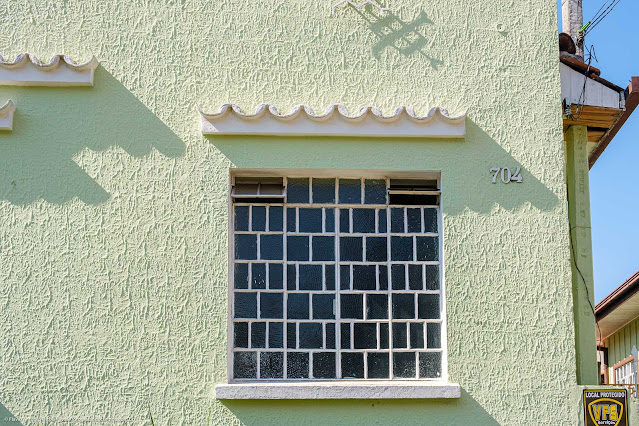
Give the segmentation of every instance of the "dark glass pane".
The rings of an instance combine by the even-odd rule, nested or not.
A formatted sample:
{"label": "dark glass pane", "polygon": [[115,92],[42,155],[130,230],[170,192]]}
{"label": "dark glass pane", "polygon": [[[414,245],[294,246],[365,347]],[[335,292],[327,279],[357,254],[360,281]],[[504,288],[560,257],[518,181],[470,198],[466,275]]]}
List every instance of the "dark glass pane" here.
{"label": "dark glass pane", "polygon": [[297,346],[296,338],[297,334],[296,328],[296,324],[290,322],[286,324],[287,332],[287,347],[290,349],[295,349]]}
{"label": "dark glass pane", "polygon": [[283,378],[283,353],[279,352],[262,352],[260,355],[260,378],[267,379]]}
{"label": "dark glass pane", "polygon": [[375,233],[375,210],[371,209],[353,209],[353,233]]}
{"label": "dark glass pane", "polygon": [[330,233],[336,232],[335,231],[335,212],[336,210],[331,208],[327,208],[326,210],[325,208],[325,232]]}
{"label": "dark glass pane", "polygon": [[378,232],[381,233],[386,233],[387,231],[387,209],[383,209],[378,211]]}
{"label": "dark glass pane", "polygon": [[335,261],[335,241],[333,236],[312,236],[312,255],[313,261]]}
{"label": "dark glass pane", "polygon": [[388,288],[388,269],[386,265],[378,265],[378,277],[379,289],[382,290],[387,290]]}
{"label": "dark glass pane", "polygon": [[283,293],[261,293],[260,296],[260,318],[265,319],[263,318],[282,319],[283,317]]}
{"label": "dark glass pane", "polygon": [[375,265],[353,265],[353,290],[376,290],[376,269]]}
{"label": "dark glass pane", "polygon": [[350,214],[348,209],[341,209],[339,210],[340,218],[340,232],[343,233],[349,233],[350,231]]}
{"label": "dark glass pane", "polygon": [[235,213],[234,218],[234,231],[249,231],[249,206],[235,206],[234,209]]}
{"label": "dark glass pane", "polygon": [[239,348],[248,348],[248,323],[244,322],[240,322],[238,323],[234,323],[234,347]]}
{"label": "dark glass pane", "polygon": [[364,179],[365,191],[365,204],[386,204],[386,195],[387,191],[386,186],[386,181],[383,179]]}
{"label": "dark glass pane", "polygon": [[410,319],[415,318],[415,307],[414,294],[396,293],[392,293],[392,309],[393,319]]}
{"label": "dark glass pane", "polygon": [[387,323],[380,323],[380,349],[388,349],[389,347],[389,324]]}
{"label": "dark glass pane", "polygon": [[354,349],[377,349],[377,327],[375,323],[355,323],[353,332],[354,334]]}
{"label": "dark glass pane", "polygon": [[421,233],[421,209],[417,208],[407,208],[406,212],[407,216],[407,232],[412,233]]}
{"label": "dark glass pane", "polygon": [[340,288],[343,290],[349,290],[350,288],[350,266],[348,265],[340,265]]}
{"label": "dark glass pane", "polygon": [[257,259],[257,235],[253,234],[235,234],[235,259],[252,260]]}
{"label": "dark glass pane", "polygon": [[287,354],[287,372],[288,378],[309,378],[309,355],[310,354],[306,353],[291,352]]}
{"label": "dark glass pane", "polygon": [[340,259],[343,261],[362,261],[363,253],[363,237],[340,237]]}
{"label": "dark glass pane", "polygon": [[329,349],[335,349],[336,347],[335,323],[327,323],[326,326],[326,348]]}
{"label": "dark glass pane", "polygon": [[269,348],[283,348],[283,323],[279,322],[270,322],[269,325]]}
{"label": "dark glass pane", "polygon": [[335,204],[335,179],[329,179],[313,178],[312,185],[313,203],[322,204]]}
{"label": "dark glass pane", "polygon": [[288,295],[287,305],[288,311],[288,319],[309,319],[309,295],[306,293],[293,293]]}
{"label": "dark glass pane", "polygon": [[318,349],[323,346],[323,342],[322,323],[299,323],[299,349]]}
{"label": "dark glass pane", "polygon": [[312,294],[312,303],[313,319],[335,319],[334,310],[334,306],[335,294]]}
{"label": "dark glass pane", "polygon": [[425,232],[430,233],[438,233],[438,228],[437,209],[433,208],[424,208],[424,220]]}
{"label": "dark glass pane", "polygon": [[341,341],[341,349],[351,349],[351,337],[350,324],[348,323],[342,323],[340,329],[341,327],[341,333],[340,337]]}
{"label": "dark glass pane", "polygon": [[322,209],[317,208],[313,209],[309,208],[300,208],[298,213],[299,217],[299,232],[310,233],[322,233]]}
{"label": "dark glass pane", "polygon": [[252,277],[252,283],[251,285],[252,289],[266,289],[266,264],[262,263],[254,263],[251,265]]}
{"label": "dark glass pane", "polygon": [[288,178],[287,183],[286,193],[288,203],[309,203],[309,178]]}
{"label": "dark glass pane", "polygon": [[335,265],[324,265],[325,271],[325,282],[326,290],[334,290],[335,288]]}
{"label": "dark glass pane", "polygon": [[313,353],[313,374],[314,378],[323,379],[332,379],[336,378],[336,354],[331,352],[325,353],[323,352]]}
{"label": "dark glass pane", "polygon": [[239,379],[243,379],[256,378],[257,374],[257,356],[256,352],[235,352],[234,357],[233,366],[234,378]]}
{"label": "dark glass pane", "polygon": [[283,289],[283,264],[269,264],[268,268],[269,272],[269,289]]}
{"label": "dark glass pane", "polygon": [[361,204],[361,181],[358,179],[339,179],[339,204]]}
{"label": "dark glass pane", "polygon": [[299,266],[299,290],[322,290],[322,265],[313,265],[303,264]]}
{"label": "dark glass pane", "polygon": [[417,251],[417,261],[439,261],[439,252],[438,237],[417,237],[416,247]]}
{"label": "dark glass pane", "polygon": [[394,264],[396,265],[391,265],[391,269],[392,289],[395,290],[405,290],[406,288],[405,265],[401,264]]}
{"label": "dark glass pane", "polygon": [[400,349],[407,348],[407,323],[392,323],[393,344],[393,348]]}
{"label": "dark glass pane", "polygon": [[387,262],[387,237],[366,237],[366,261],[373,262]]}
{"label": "dark glass pane", "polygon": [[389,353],[368,353],[368,379],[385,379],[389,378]]}
{"label": "dark glass pane", "polygon": [[340,300],[341,318],[350,319],[363,319],[363,294],[342,294]]}
{"label": "dark glass pane", "polygon": [[412,378],[416,377],[416,358],[415,353],[410,352],[406,353],[393,353],[393,373],[394,377],[399,378]]}
{"label": "dark glass pane", "polygon": [[408,265],[409,279],[409,290],[423,290],[422,265],[416,265],[410,264],[412,265]]}
{"label": "dark glass pane", "polygon": [[309,236],[287,236],[287,259],[290,261],[309,261]]}
{"label": "dark glass pane", "polygon": [[294,264],[290,264],[288,265],[287,266],[287,289],[290,290],[295,290],[297,289],[296,282],[296,267]]}
{"label": "dark glass pane", "polygon": [[248,272],[248,264],[244,263],[236,263],[234,266],[234,288],[239,289],[248,289],[248,279],[249,281]]}
{"label": "dark glass pane", "polygon": [[260,258],[264,260],[283,260],[283,235],[279,234],[271,235],[273,234],[262,234],[260,237]]}
{"label": "dark glass pane", "polygon": [[234,306],[235,318],[257,318],[257,293],[255,292],[245,293],[247,292],[236,292],[234,299]]}
{"label": "dark glass pane", "polygon": [[388,319],[388,294],[367,294],[367,319]]}
{"label": "dark glass pane", "polygon": [[411,349],[420,349],[424,348],[424,334],[423,323],[410,323],[409,327],[410,331],[410,345]]}
{"label": "dark glass pane", "polygon": [[426,290],[440,290],[439,269],[439,265],[425,265],[426,275]]}
{"label": "dark glass pane", "polygon": [[407,237],[391,236],[391,261],[413,261],[413,237]]}
{"label": "dark glass pane", "polygon": [[429,353],[419,353],[419,378],[437,378],[441,377],[441,352],[431,352]]}
{"label": "dark glass pane", "polygon": [[439,294],[419,294],[418,297],[418,318],[423,319],[439,319],[440,317]]}
{"label": "dark glass pane", "polygon": [[283,231],[283,206],[269,206],[269,231]]}
{"label": "dark glass pane", "polygon": [[266,206],[252,206],[252,231],[266,231]]}
{"label": "dark glass pane", "polygon": [[342,353],[341,356],[342,378],[364,378],[364,353]]}
{"label": "dark glass pane", "polygon": [[404,233],[404,208],[391,208],[391,232],[396,233]]}
{"label": "dark glass pane", "polygon": [[266,348],[266,322],[255,322],[251,324],[251,348]]}
{"label": "dark glass pane", "polygon": [[441,348],[441,324],[437,323],[427,323],[427,347],[430,349],[436,349]]}
{"label": "dark glass pane", "polygon": [[287,213],[287,231],[290,232],[296,232],[296,208],[288,208],[286,209]]}

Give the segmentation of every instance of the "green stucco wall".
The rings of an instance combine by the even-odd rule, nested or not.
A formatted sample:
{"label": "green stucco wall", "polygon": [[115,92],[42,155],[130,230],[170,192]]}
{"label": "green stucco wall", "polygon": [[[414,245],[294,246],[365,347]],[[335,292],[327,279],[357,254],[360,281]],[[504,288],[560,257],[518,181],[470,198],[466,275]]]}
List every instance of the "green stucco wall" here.
{"label": "green stucco wall", "polygon": [[[346,7],[330,18],[331,1],[284,0],[62,1],[9,0],[0,5],[0,53],[10,58],[26,50],[45,60],[57,52],[82,60],[94,53],[100,61],[93,88],[0,88],[0,103],[11,98],[17,106],[13,132],[0,134],[0,423],[7,412],[19,418],[134,418],[136,424],[148,423],[149,411],[157,424],[283,424],[395,424],[526,425],[553,418],[554,424],[574,425],[579,415],[561,121],[560,117],[556,1],[387,0],[392,14],[384,20]],[[217,402],[213,397],[214,384],[226,381],[228,167],[442,170],[449,377],[463,388],[461,399],[448,401]],[[354,110],[371,103],[389,114],[399,105],[410,105],[422,114],[437,104],[456,114],[469,108],[465,141],[316,138],[206,138],[201,135],[194,103],[210,111],[232,101],[249,111],[262,102],[273,102],[282,112],[301,102],[320,110],[338,101]],[[523,184],[492,184],[489,167],[523,167]]]}

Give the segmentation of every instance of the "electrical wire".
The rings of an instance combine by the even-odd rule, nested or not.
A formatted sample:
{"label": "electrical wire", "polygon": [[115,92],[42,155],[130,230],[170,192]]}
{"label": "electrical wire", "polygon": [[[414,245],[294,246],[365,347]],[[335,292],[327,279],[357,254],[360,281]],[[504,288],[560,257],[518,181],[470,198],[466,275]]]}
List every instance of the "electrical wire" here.
{"label": "electrical wire", "polygon": [[584,109],[587,82],[589,78],[591,63],[593,59],[598,62],[596,55],[595,49],[594,45],[591,45],[590,49],[586,48],[587,56],[586,60],[587,64],[587,68],[585,72],[584,83],[579,97],[577,103],[577,107],[576,114],[571,116],[571,119],[575,121],[579,120]]}
{"label": "electrical wire", "polygon": [[[611,11],[618,5],[621,0],[606,0],[606,1],[592,19],[590,20],[591,24],[584,30],[583,35],[584,37],[594,29]],[[604,10],[604,8],[610,1],[610,3]]]}

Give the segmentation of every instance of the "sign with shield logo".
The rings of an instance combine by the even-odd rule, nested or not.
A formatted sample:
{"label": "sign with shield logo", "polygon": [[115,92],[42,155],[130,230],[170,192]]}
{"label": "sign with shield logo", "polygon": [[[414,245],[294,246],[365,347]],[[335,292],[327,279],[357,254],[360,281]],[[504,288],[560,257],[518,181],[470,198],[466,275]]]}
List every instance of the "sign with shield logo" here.
{"label": "sign with shield logo", "polygon": [[622,388],[620,389],[608,389],[584,390],[584,404],[585,426],[628,426],[627,401],[627,390]]}

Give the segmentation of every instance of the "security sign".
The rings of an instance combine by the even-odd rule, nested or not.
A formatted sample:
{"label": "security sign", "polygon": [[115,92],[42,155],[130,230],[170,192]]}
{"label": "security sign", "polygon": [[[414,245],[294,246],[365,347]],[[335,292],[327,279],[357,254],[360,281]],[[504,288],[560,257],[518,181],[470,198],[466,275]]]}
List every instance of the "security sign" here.
{"label": "security sign", "polygon": [[618,389],[610,389],[584,390],[584,399],[585,421],[585,426],[599,426],[603,425],[610,426],[628,426],[627,411],[627,391],[622,388]]}

